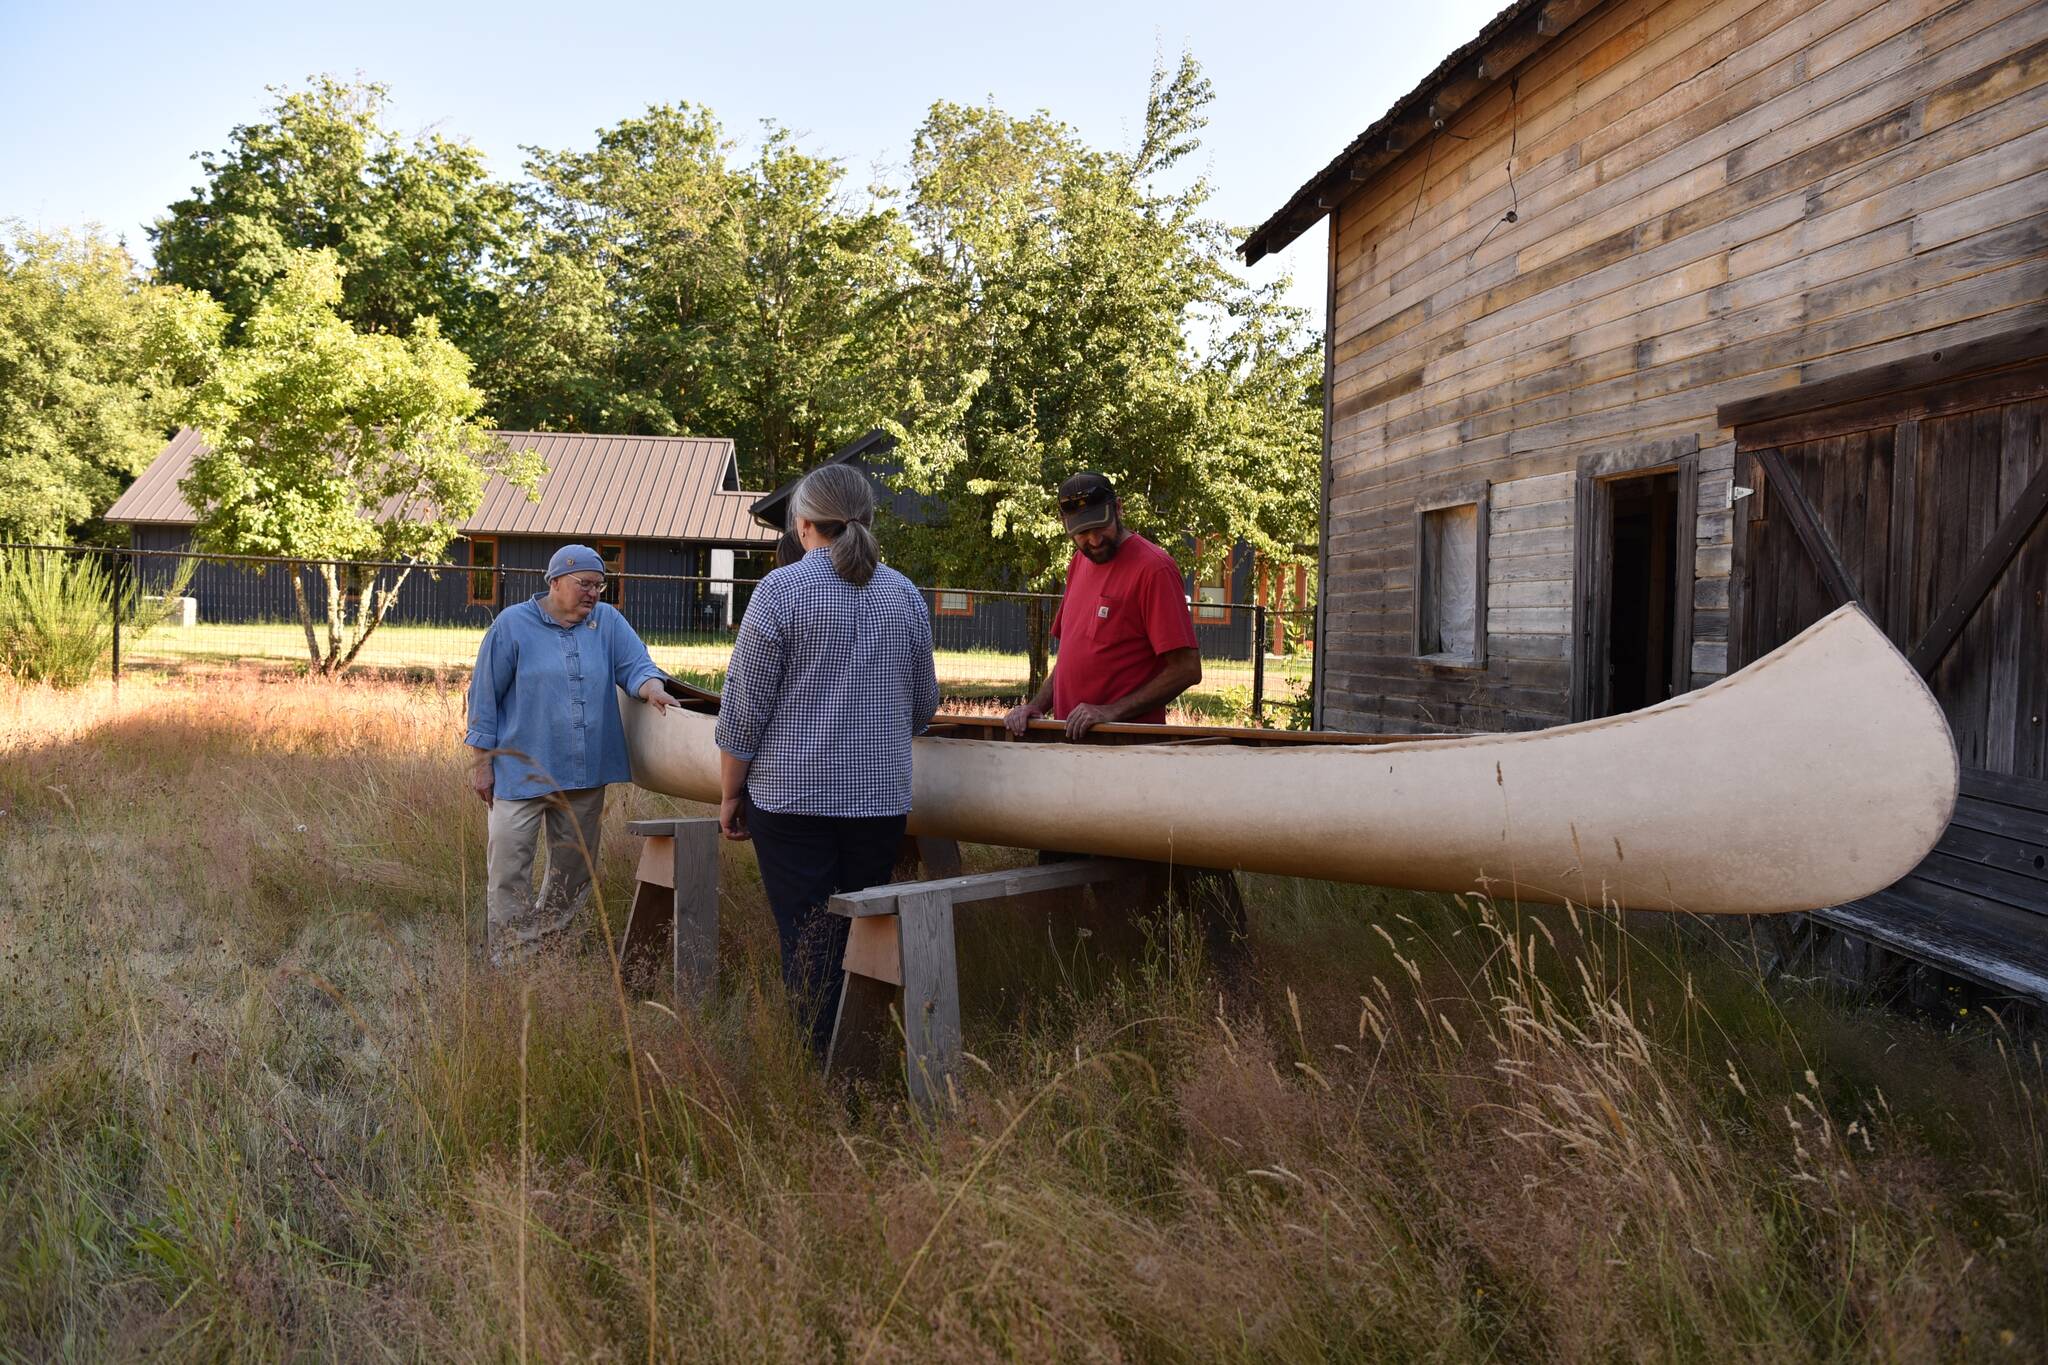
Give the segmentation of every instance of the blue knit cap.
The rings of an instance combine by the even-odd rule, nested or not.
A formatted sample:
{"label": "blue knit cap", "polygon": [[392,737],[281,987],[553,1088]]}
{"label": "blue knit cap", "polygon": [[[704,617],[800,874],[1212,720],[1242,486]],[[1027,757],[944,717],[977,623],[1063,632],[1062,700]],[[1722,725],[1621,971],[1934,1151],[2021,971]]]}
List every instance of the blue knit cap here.
{"label": "blue knit cap", "polygon": [[606,573],[605,564],[596,552],[589,547],[577,543],[560,547],[549,560],[546,577],[549,582],[569,573],[584,572]]}

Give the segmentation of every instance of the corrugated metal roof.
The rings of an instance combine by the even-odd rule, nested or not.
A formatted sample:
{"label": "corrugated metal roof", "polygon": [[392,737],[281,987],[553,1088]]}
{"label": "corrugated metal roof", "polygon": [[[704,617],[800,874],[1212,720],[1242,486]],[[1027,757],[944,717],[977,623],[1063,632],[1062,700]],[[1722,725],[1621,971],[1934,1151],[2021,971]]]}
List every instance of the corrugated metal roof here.
{"label": "corrugated metal roof", "polygon": [[116,501],[105,515],[110,522],[145,524],[193,524],[197,519],[178,487],[198,452],[206,448],[197,431],[182,427],[155,459]]}
{"label": "corrugated metal roof", "polygon": [[[519,432],[498,432],[515,449],[534,449],[549,469],[539,487],[539,502],[530,501],[526,492],[495,476],[488,480],[476,512],[462,525],[463,534],[606,537],[770,545],[777,534],[756,524],[746,511],[758,494],[725,487],[735,448],[730,438],[622,436]],[[198,519],[178,487],[205,446],[197,431],[182,428],[105,517],[115,523],[189,525]]]}

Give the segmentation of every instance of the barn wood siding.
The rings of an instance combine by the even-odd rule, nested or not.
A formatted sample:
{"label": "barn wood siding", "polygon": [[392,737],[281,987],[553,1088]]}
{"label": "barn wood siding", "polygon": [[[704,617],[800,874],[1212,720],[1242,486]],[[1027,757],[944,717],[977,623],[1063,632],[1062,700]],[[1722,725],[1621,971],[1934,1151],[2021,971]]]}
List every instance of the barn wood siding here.
{"label": "barn wood siding", "polygon": [[[1691,662],[1695,686],[1726,671],[1733,518],[1727,508],[1734,446],[1713,415],[1718,405],[2015,328],[2039,313],[2048,289],[2048,5],[2023,0],[1618,0],[1601,7],[1370,183],[1333,212],[1323,712],[1326,725],[1364,729],[1523,728],[1562,720],[1570,704],[1572,483],[1583,456],[1662,440],[1693,439],[1699,451]],[[1413,504],[1441,486],[1492,483],[1487,669],[1448,677],[1411,657]]]}

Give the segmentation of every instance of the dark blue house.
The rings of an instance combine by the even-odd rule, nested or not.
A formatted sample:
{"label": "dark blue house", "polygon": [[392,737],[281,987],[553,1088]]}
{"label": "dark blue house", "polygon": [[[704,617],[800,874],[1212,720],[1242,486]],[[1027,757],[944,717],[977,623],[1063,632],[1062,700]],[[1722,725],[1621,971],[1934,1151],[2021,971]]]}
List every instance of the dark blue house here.
{"label": "dark blue house", "polygon": [[[1212,658],[1248,659],[1256,617],[1243,606],[1256,603],[1284,607],[1275,578],[1286,569],[1265,572],[1248,546],[1237,544],[1223,566],[1198,580],[1187,566],[1196,547],[1186,541],[1177,551],[1203,655]],[[1003,593],[937,585],[928,590],[937,641],[941,648],[987,648],[1020,653],[1029,648],[1025,599]],[[901,471],[893,457],[896,440],[878,427],[841,447],[820,464],[848,464],[860,469],[874,483],[878,503],[890,515],[908,524],[925,524],[940,514],[934,501],[892,488],[886,478]],[[751,513],[761,525],[779,532],[787,525],[788,507],[797,479],[752,502]]]}
{"label": "dark blue house", "polygon": [[[486,624],[499,608],[541,589],[541,572],[555,549],[571,541],[592,545],[617,575],[608,595],[644,634],[704,634],[729,628],[744,605],[727,582],[677,582],[677,578],[756,579],[768,568],[776,535],[748,513],[760,494],[739,488],[733,442],[726,438],[622,436],[501,432],[515,448],[536,450],[547,468],[536,500],[496,476],[487,482],[480,504],[446,554],[448,569],[411,573],[387,621]],[[134,550],[165,553],[160,565],[145,553],[139,567],[151,579],[167,578],[174,557],[191,552],[196,515],[178,487],[205,444],[196,431],[184,428],[111,508],[106,519],[129,527]],[[201,621],[281,621],[295,618],[291,579],[283,569],[225,561],[201,562],[186,592],[197,599]]]}

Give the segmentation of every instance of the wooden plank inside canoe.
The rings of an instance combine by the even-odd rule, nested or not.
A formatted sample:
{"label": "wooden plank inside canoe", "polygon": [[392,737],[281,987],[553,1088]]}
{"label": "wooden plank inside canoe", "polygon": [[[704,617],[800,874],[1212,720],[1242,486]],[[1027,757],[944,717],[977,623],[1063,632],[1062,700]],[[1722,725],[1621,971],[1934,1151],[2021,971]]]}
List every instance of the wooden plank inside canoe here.
{"label": "wooden plank inside canoe", "polygon": [[[1091,728],[1088,739],[1119,744],[1179,744],[1201,739],[1252,746],[1315,745],[1379,745],[1458,738],[1447,734],[1415,735],[1363,734],[1333,731],[1290,731],[1247,727],[1107,722]],[[928,737],[1009,741],[1017,738],[1007,734],[1002,716],[940,712],[926,732]],[[1065,723],[1048,718],[1030,721],[1024,742],[1062,742],[1065,737]]]}

